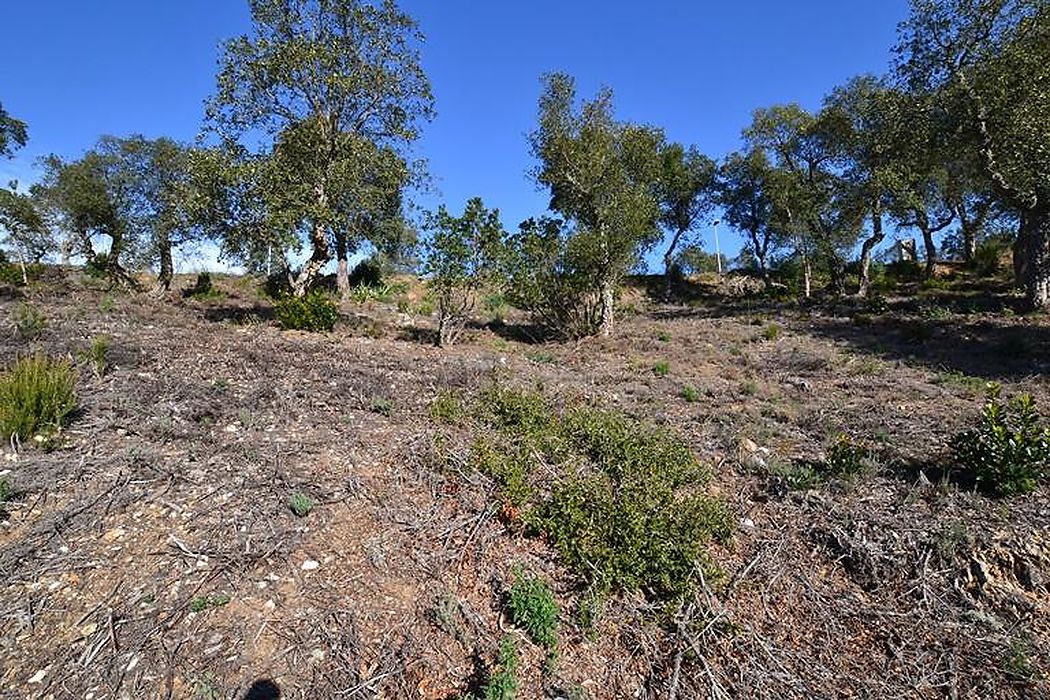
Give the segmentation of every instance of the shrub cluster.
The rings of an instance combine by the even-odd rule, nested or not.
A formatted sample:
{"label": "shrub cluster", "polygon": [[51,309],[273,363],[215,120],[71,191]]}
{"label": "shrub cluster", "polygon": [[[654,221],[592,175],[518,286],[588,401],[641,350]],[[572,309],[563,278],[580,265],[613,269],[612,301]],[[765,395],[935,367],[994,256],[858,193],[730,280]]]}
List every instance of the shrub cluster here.
{"label": "shrub cluster", "polygon": [[339,318],[339,312],[338,305],[327,295],[318,291],[312,291],[302,297],[287,295],[280,298],[274,305],[275,316],[281,328],[287,330],[302,330],[316,332],[327,332],[332,330]]}
{"label": "shrub cluster", "polygon": [[1031,395],[1024,392],[1005,404],[1001,397],[1001,386],[990,383],[987,388],[987,397],[978,426],[954,436],[951,445],[956,461],[971,471],[980,488],[995,495],[1008,496],[1029,493],[1035,489],[1040,481],[1050,478],[1050,428],[1042,423]]}
{"label": "shrub cluster", "polygon": [[550,586],[540,577],[526,574],[519,568],[515,575],[516,579],[509,592],[508,604],[511,620],[516,626],[524,630],[536,644],[548,650],[553,650],[557,645],[557,629],[559,609]]}
{"label": "shrub cluster", "polygon": [[520,519],[530,533],[544,537],[558,552],[564,563],[591,587],[604,592],[641,591],[658,600],[675,600],[693,590],[702,573],[710,576],[718,573],[706,553],[710,539],[726,540],[732,532],[729,514],[721,504],[701,491],[710,476],[682,440],[666,431],[619,414],[583,406],[557,413],[539,393],[496,388],[482,394],[473,412],[483,432],[473,443],[470,465],[493,480],[506,512]]}
{"label": "shrub cluster", "polygon": [[54,360],[42,355],[31,355],[18,360],[0,376],[0,438],[26,440],[37,435],[45,435],[61,427],[62,421],[76,408],[75,386],[75,375],[71,364],[64,360]]}

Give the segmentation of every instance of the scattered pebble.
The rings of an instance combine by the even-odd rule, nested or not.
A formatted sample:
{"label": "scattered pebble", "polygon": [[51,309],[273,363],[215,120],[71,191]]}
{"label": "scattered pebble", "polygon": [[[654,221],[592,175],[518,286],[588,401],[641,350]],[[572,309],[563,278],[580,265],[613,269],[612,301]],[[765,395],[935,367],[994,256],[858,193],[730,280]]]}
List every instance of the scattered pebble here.
{"label": "scattered pebble", "polygon": [[313,560],[305,560],[301,566],[302,571],[312,571],[318,569],[320,566],[320,562]]}

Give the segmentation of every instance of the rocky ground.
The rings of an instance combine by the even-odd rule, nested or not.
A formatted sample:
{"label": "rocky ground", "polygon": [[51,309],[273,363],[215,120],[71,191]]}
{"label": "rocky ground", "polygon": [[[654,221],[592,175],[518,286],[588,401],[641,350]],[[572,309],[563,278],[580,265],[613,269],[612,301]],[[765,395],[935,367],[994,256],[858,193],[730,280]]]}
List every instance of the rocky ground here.
{"label": "rocky ground", "polygon": [[[687,304],[661,305],[637,291],[623,299],[623,323],[612,339],[536,344],[518,327],[482,319],[457,346],[441,350],[423,342],[434,322],[407,302],[345,304],[345,321],[331,334],[281,332],[251,280],[225,279],[215,299],[124,297],[56,273],[32,289],[0,292],[0,324],[28,303],[47,319],[41,337],[27,341],[6,325],[0,332],[0,364],[35,349],[78,359],[100,335],[109,339],[108,370],[98,374],[80,359],[79,409],[51,450],[6,447],[0,466],[18,494],[0,514],[0,698],[452,698],[465,691],[508,634],[521,650],[519,698],[1048,698],[1050,665],[1050,502],[1046,485],[1030,496],[1005,501],[981,495],[949,459],[948,439],[977,418],[985,381],[1001,382],[1007,395],[1024,389],[1050,407],[1050,323],[1044,318],[1002,313],[994,294],[891,298],[888,312],[828,303],[809,307],[706,296]],[[470,396],[495,382],[533,387],[558,401],[584,399],[674,429],[714,471],[712,488],[734,513],[736,535],[712,554],[724,575],[669,615],[640,595],[612,599],[589,629],[574,614],[584,592],[547,545],[500,521],[488,479],[435,457],[443,428],[431,417],[430,404],[444,391]],[[550,660],[507,621],[502,601],[517,566],[550,580],[562,608],[557,659]],[[870,446],[870,469],[856,479],[799,484],[795,477],[843,432]],[[315,503],[305,518],[292,513],[290,498],[301,491]]]}

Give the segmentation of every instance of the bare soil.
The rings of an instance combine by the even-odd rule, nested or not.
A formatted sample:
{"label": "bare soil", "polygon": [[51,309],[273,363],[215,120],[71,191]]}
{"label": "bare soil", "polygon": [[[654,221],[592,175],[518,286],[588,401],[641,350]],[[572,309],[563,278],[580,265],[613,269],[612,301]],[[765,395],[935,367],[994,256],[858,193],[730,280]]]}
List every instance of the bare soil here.
{"label": "bare soil", "polygon": [[[709,290],[690,304],[658,305],[638,290],[622,299],[624,315],[615,337],[574,343],[532,343],[528,328],[481,318],[461,344],[444,350],[425,344],[434,319],[400,312],[393,303],[344,304],[345,321],[331,334],[281,332],[251,279],[223,279],[221,298],[204,300],[111,295],[67,271],[43,285],[0,293],[0,324],[26,302],[42,311],[49,324],[37,341],[21,340],[8,323],[0,332],[0,365],[34,349],[77,358],[100,334],[110,338],[110,370],[99,378],[81,361],[78,411],[51,450],[6,447],[0,465],[19,495],[0,514],[0,698],[452,698],[467,689],[508,633],[522,652],[519,698],[1050,698],[1050,490],[1007,501],[984,497],[951,461],[947,441],[977,418],[985,380],[1002,382],[1006,394],[1030,390],[1044,408],[1050,405],[1050,321],[1000,312],[1005,302],[988,290],[896,299],[889,314],[867,314],[848,301],[804,307],[721,297]],[[672,614],[639,595],[610,600],[592,629],[583,629],[575,612],[584,591],[547,545],[501,523],[487,479],[435,457],[445,433],[428,408],[444,390],[471,395],[494,381],[536,387],[558,400],[584,398],[675,429],[714,470],[713,486],[739,523],[731,545],[712,552],[725,575]],[[517,565],[551,580],[562,608],[558,657],[552,662],[505,618],[502,600]],[[821,461],[830,442],[842,432],[871,445],[877,466],[856,480],[792,491],[783,474],[800,463]],[[306,517],[296,517],[288,503],[300,491],[316,504]]]}

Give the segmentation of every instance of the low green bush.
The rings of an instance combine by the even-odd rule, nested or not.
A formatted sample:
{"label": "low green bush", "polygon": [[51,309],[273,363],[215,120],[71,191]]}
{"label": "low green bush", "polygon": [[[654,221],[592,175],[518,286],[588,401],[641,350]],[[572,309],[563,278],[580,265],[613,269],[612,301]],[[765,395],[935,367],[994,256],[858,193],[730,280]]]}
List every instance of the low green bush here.
{"label": "low green bush", "polygon": [[559,609],[550,586],[543,579],[533,575],[526,574],[519,568],[515,573],[515,580],[510,589],[508,599],[508,607],[512,623],[524,630],[536,644],[548,650],[553,650],[557,645],[557,629]]}
{"label": "low green bush", "polygon": [[971,471],[979,487],[993,495],[1010,496],[1028,493],[1036,489],[1039,482],[1050,478],[1050,428],[1043,424],[1037,412],[1034,400],[1030,394],[1024,392],[1008,402],[1001,400],[1001,386],[989,383],[985,404],[978,424],[972,429],[956,435],[951,442],[954,457],[959,464]]}
{"label": "low green bush", "polygon": [[622,414],[581,406],[559,414],[539,393],[498,388],[482,393],[475,415],[481,432],[473,443],[469,464],[494,480],[500,500],[511,505],[529,533],[542,537],[556,549],[565,565],[589,586],[605,592],[641,591],[655,599],[673,601],[692,592],[703,575],[718,575],[705,550],[710,539],[726,540],[731,533],[731,517],[720,503],[702,492],[710,476],[683,441],[666,430],[647,425]]}
{"label": "low green bush", "polygon": [[40,337],[48,325],[45,316],[36,308],[27,304],[20,304],[15,311],[13,317],[14,325],[17,332],[20,337],[26,340],[34,340]]}
{"label": "low green bush", "polygon": [[0,437],[7,439],[27,440],[38,435],[46,435],[59,428],[76,406],[74,370],[69,362],[64,360],[54,360],[42,355],[31,355],[18,360],[0,376]]}
{"label": "low green bush", "polygon": [[275,316],[280,327],[286,330],[302,330],[314,332],[331,332],[339,318],[339,309],[335,301],[322,292],[313,291],[302,297],[296,297],[289,295],[280,298],[274,305]]}

